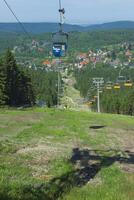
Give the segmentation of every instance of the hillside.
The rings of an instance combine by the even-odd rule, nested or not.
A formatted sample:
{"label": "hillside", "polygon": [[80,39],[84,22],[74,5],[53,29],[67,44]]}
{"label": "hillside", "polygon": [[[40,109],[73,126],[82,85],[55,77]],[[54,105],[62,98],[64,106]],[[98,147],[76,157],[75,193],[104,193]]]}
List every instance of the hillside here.
{"label": "hillside", "polygon": [[[102,48],[105,46],[110,45],[114,45],[120,43],[129,42],[133,43],[134,39],[134,30],[124,29],[126,30],[110,30],[100,31],[98,30],[86,32],[73,32],[69,33],[69,53],[72,52],[86,52],[90,49],[95,49]],[[32,42],[24,33],[6,32],[0,31],[0,52],[5,51],[8,47],[10,48],[14,48],[15,46],[17,56],[21,56],[22,58],[33,57],[41,57],[48,56],[48,54],[51,49],[52,40],[52,36],[51,33],[46,33],[34,35],[35,34],[31,34],[32,39],[38,42],[37,50],[32,47],[34,46]],[[42,50],[43,48],[43,52],[38,52],[38,46]],[[75,41],[80,41],[78,42]]]}
{"label": "hillside", "polygon": [[[104,30],[119,29],[134,29],[134,22],[132,21],[119,21],[115,22],[111,22],[102,24],[89,25],[85,26],[72,24],[66,24],[64,25],[64,29],[66,32],[77,31],[83,32],[84,31]],[[47,32],[56,32],[58,29],[58,23],[47,23],[43,22],[45,23],[23,23],[23,24],[25,28],[29,33],[38,34],[44,33]],[[19,24],[17,23],[0,23],[0,31],[15,32],[23,32],[23,31]]]}
{"label": "hillside", "polygon": [[0,109],[0,166],[0,199],[3,200],[57,200],[75,200],[73,199],[82,200],[99,200],[132,200],[134,195],[134,149],[133,145],[134,137],[134,118],[125,116],[92,113],[88,112],[68,111],[50,109],[34,109],[21,111],[17,110],[8,110]]}
{"label": "hillside", "polygon": [[112,22],[100,24],[93,25],[85,27],[86,30],[109,30],[113,29],[117,30],[122,29],[134,29],[134,22],[132,21],[115,21],[117,22]]}
{"label": "hillside", "polygon": [[[28,33],[29,32],[35,34],[39,34],[49,32],[55,32],[57,31],[59,27],[58,28],[58,23],[23,23],[24,26]],[[11,31],[18,32],[23,32],[23,30],[22,29],[18,23],[0,23],[0,31],[4,31],[13,32]],[[65,24],[64,27],[65,31],[69,32],[70,31],[83,31],[83,27],[76,25]]]}

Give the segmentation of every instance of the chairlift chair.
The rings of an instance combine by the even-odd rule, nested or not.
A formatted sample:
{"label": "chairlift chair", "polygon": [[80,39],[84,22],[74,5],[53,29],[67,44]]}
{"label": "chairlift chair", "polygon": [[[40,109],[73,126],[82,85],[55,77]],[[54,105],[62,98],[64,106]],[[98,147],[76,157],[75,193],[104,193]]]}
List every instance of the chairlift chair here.
{"label": "chairlift chair", "polygon": [[127,80],[124,84],[125,87],[132,87],[133,85],[134,84],[130,81],[132,80]]}
{"label": "chairlift chair", "polygon": [[119,83],[117,83],[114,85],[114,89],[120,89],[121,87]]}
{"label": "chairlift chair", "polygon": [[95,99],[92,99],[91,102],[94,103],[95,103]]}
{"label": "chairlift chair", "polygon": [[110,81],[106,83],[106,89],[108,90],[112,90],[113,85],[111,81]]}
{"label": "chairlift chair", "polygon": [[88,101],[87,103],[86,101],[86,105],[90,106],[91,105],[94,103],[92,101]]}
{"label": "chairlift chair", "polygon": [[56,33],[53,33],[52,36],[53,42],[52,49],[53,55],[56,57],[60,57],[58,58],[66,56],[66,54],[68,46],[68,34],[64,32],[60,31]]}
{"label": "chairlift chair", "polygon": [[107,90],[112,90],[112,86],[108,85],[106,87]]}
{"label": "chairlift chair", "polygon": [[95,96],[94,95],[94,99],[97,99],[99,97]]}

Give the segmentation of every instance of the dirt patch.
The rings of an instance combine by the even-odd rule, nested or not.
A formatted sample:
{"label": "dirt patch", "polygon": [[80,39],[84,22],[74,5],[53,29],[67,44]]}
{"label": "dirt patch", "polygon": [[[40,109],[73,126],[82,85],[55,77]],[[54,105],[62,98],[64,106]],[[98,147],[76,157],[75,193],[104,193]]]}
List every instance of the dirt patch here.
{"label": "dirt patch", "polygon": [[128,173],[134,173],[134,164],[122,164],[121,167],[122,170]]}
{"label": "dirt patch", "polygon": [[134,131],[132,130],[131,129],[126,131],[125,129],[108,128],[110,127],[106,128],[107,134],[109,141],[110,147],[112,144],[112,146],[117,148],[117,147],[123,151],[130,151],[134,152],[134,147],[133,143],[134,139]]}
{"label": "dirt patch", "polygon": [[114,150],[115,147],[117,149],[118,147],[117,154],[118,152],[118,156],[120,156],[119,165],[122,171],[129,173],[134,173],[134,142],[134,133],[131,129],[126,131],[125,129],[114,129],[114,128],[109,131],[111,132],[108,136],[108,140],[109,138],[111,142],[109,142],[111,147],[112,144]]}
{"label": "dirt patch", "polygon": [[31,170],[32,176],[36,177],[40,177],[44,178],[49,172],[49,170],[51,166],[52,161],[56,159],[56,160],[65,158],[68,159],[71,153],[73,146],[73,144],[71,143],[65,143],[54,142],[56,143],[45,141],[44,142],[40,143],[42,142],[32,145],[28,146],[24,146],[15,153],[19,156],[20,156],[24,157],[25,161],[25,165],[26,165],[31,168]]}
{"label": "dirt patch", "polygon": [[0,128],[7,128],[9,126],[5,125],[0,125]]}
{"label": "dirt patch", "polygon": [[10,115],[6,115],[0,114],[0,121],[5,123],[6,122],[27,122],[31,121],[29,122],[40,121],[38,120],[42,119],[43,115],[42,113],[31,113],[29,114],[18,115],[16,116]]}
{"label": "dirt patch", "polygon": [[38,121],[42,118],[42,114],[38,113],[34,113],[32,114],[26,115],[16,116],[12,118],[13,120],[14,121],[19,122],[23,122],[28,121],[26,122],[31,121],[29,122],[34,121]]}
{"label": "dirt patch", "polygon": [[102,181],[101,177],[97,177],[99,176],[95,177],[94,179],[89,179],[91,180],[87,183],[90,184],[96,187],[102,185]]}
{"label": "dirt patch", "polygon": [[44,153],[44,152],[52,154],[50,153],[56,153],[56,154],[62,150],[61,147],[57,147],[50,143],[47,144],[39,144],[32,147],[23,147],[23,149],[20,149],[17,153],[21,154],[28,153],[36,153],[36,152],[40,153]]}

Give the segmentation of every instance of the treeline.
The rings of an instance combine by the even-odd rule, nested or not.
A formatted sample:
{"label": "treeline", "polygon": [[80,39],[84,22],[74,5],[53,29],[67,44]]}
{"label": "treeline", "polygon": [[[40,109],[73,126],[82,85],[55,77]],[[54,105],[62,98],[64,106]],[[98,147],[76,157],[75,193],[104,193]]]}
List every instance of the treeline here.
{"label": "treeline", "polygon": [[17,66],[14,56],[10,50],[7,50],[7,51],[4,56],[1,57],[0,62],[0,106],[4,105],[13,106],[27,105],[27,104],[31,106],[34,105],[35,101],[34,88],[33,90],[31,79],[29,75],[27,73]]}
{"label": "treeline", "polygon": [[24,44],[24,41],[27,40],[27,42],[30,40],[26,39],[25,35],[21,33],[10,32],[6,32],[0,31],[0,54],[2,54],[5,50],[6,49],[8,48],[13,49],[14,46],[21,46],[19,45]]}
{"label": "treeline", "polygon": [[134,115],[134,88],[126,88],[124,89],[108,91],[103,92],[101,96],[101,109],[103,112],[112,113],[120,114],[131,115],[131,116]]}

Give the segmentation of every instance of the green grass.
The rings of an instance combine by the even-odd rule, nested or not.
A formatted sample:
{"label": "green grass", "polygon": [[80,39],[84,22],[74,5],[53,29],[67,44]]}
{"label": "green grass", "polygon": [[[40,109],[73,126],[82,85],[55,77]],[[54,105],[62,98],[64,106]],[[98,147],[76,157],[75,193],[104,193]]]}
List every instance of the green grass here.
{"label": "green grass", "polygon": [[[133,151],[134,131],[134,119],[133,117],[85,112],[65,111],[53,109],[31,109],[23,111],[1,109],[0,112],[0,200],[54,200],[58,199],[68,200],[72,200],[76,199],[81,200],[132,200],[134,195],[134,170],[133,155],[131,151]],[[73,161],[73,148],[78,148],[76,159],[76,161]],[[101,125],[106,127],[99,129],[91,129],[90,126],[99,126]],[[89,179],[85,176],[90,176],[90,169],[91,171],[91,176]],[[87,173],[87,168],[89,169]]]}

